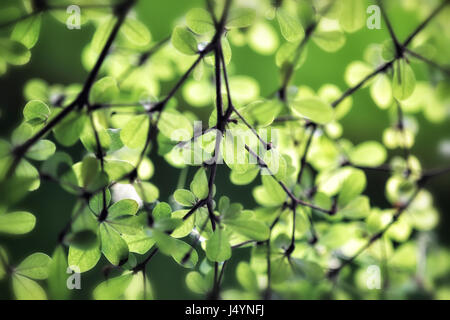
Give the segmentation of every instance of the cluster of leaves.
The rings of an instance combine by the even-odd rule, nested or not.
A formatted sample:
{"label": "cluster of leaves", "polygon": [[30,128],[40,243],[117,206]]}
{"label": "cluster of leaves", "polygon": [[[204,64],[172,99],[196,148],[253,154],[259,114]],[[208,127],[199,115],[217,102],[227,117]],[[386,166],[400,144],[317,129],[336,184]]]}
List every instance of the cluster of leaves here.
{"label": "cluster of leaves", "polygon": [[[366,25],[365,0],[258,1],[257,7],[252,2],[206,1],[206,8],[192,8],[168,38],[153,42],[150,30],[131,13],[136,1],[78,1],[85,14],[82,22],[96,25],[96,30],[81,59],[89,74],[85,83],[66,86],[51,85],[38,78],[26,83],[23,121],[13,132],[10,140],[0,140],[0,233],[24,234],[33,230],[36,218],[30,213],[12,211],[28,193],[39,188],[41,181],[53,181],[78,200],[51,258],[41,253],[32,254],[16,267],[10,264],[6,250],[0,247],[0,278],[11,278],[17,299],[66,298],[71,296],[66,287],[68,265],[83,273],[95,267],[103,254],[112,267],[114,275],[93,290],[94,299],[151,299],[153,295],[146,266],[158,252],[172,257],[182,267],[196,269],[187,274],[186,283],[191,291],[213,298],[322,298],[375,297],[377,293],[366,289],[366,266],[389,262],[389,272],[395,274],[387,291],[390,297],[404,297],[420,259],[437,262],[419,278],[424,287],[436,285],[448,269],[449,253],[441,249],[417,259],[422,242],[411,235],[433,229],[439,221],[431,194],[423,187],[434,177],[447,173],[449,169],[423,170],[419,159],[410,153],[418,130],[413,115],[422,112],[432,122],[441,122],[449,108],[448,71],[444,66],[449,48],[447,35],[435,31],[448,22],[448,1],[417,2],[415,10],[428,12],[423,22],[404,42],[400,42],[391,26],[382,2],[378,1],[390,34],[386,42],[368,47],[363,60],[350,63],[344,77],[350,88],[344,91],[332,84],[325,84],[316,91],[304,85],[291,85],[293,75],[307,60],[307,46],[309,39],[326,52],[334,52],[345,46],[346,38]],[[69,1],[24,1],[18,5],[17,1],[2,1],[1,10],[10,20],[2,26],[14,29],[9,37],[0,39],[0,74],[10,65],[26,64],[38,39],[42,15],[49,13],[63,22],[66,16],[60,12]],[[392,114],[392,125],[384,131],[383,142],[369,141],[356,145],[344,138],[340,120],[352,109],[354,92],[367,86],[376,105]],[[280,86],[273,97],[261,97],[257,80],[247,76],[227,74],[232,62],[232,47],[245,45],[262,55],[273,55],[280,72]],[[185,170],[191,158],[209,159],[198,167],[186,190],[184,180],[166,202],[161,201],[158,188],[150,182],[155,170],[150,155],[163,157],[172,167]],[[219,159],[223,159],[230,173],[230,181],[236,185],[255,185],[252,194],[258,206],[250,211],[226,196],[216,199],[215,180]],[[392,207],[387,209],[374,207],[365,192],[368,169],[390,175],[384,192]],[[239,248],[250,248],[250,261],[239,263],[235,273],[241,289],[221,290],[225,266]],[[195,113],[182,108],[184,103],[194,108],[212,107],[207,129],[194,131]],[[413,63],[427,63],[433,72],[433,81],[416,81]],[[80,142],[86,151],[75,160],[56,146],[72,147]],[[227,129],[250,130],[251,136],[225,135]],[[388,159],[388,149],[403,149],[403,155]],[[169,91],[162,94],[163,82],[176,81]],[[237,155],[233,147],[238,139],[245,150]],[[48,279],[48,293],[35,281]],[[200,150],[194,146],[201,135]],[[182,129],[182,138],[173,135]],[[442,287],[443,297],[450,289]],[[357,285],[356,293],[348,283]]]}

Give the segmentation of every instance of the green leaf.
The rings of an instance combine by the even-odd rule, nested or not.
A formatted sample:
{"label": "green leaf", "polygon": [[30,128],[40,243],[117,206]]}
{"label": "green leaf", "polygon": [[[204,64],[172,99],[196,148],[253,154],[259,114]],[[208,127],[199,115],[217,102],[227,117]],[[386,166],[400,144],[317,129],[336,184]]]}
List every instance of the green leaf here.
{"label": "green leaf", "polygon": [[254,271],[253,271],[248,263],[242,261],[238,265],[236,269],[236,275],[237,279],[244,289],[248,291],[254,292],[258,292],[259,288],[256,275]]}
{"label": "green leaf", "polygon": [[198,256],[197,251],[188,244],[183,241],[176,239],[172,238],[173,244],[173,250],[171,254],[172,257],[177,263],[185,268],[194,268],[197,264],[198,260]]}
{"label": "green leaf", "polygon": [[231,182],[236,185],[247,185],[249,184],[255,179],[259,172],[259,169],[256,165],[255,167],[242,173],[238,171],[234,170],[231,172],[230,177]]}
{"label": "green leaf", "polygon": [[83,231],[79,231],[68,237],[67,242],[72,246],[79,249],[84,250],[88,250],[95,247],[98,243],[98,238],[96,233],[95,233],[91,230],[81,230]]}
{"label": "green leaf", "polygon": [[149,44],[151,39],[151,35],[147,27],[141,22],[136,19],[132,18],[127,18],[121,29],[121,31],[128,41],[135,45],[140,46],[145,46]]}
{"label": "green leaf", "polygon": [[102,192],[96,193],[89,201],[89,207],[95,214],[100,215],[101,211],[102,211],[104,206],[109,207],[111,200],[111,192],[107,188],[104,193]]}
{"label": "green leaf", "polygon": [[124,145],[132,149],[142,149],[145,145],[147,137],[149,130],[149,119],[147,115],[138,115],[140,116],[135,116],[130,119],[126,124],[121,131],[120,136],[122,141]]}
{"label": "green leaf", "polygon": [[47,83],[43,80],[39,79],[32,79],[26,82],[23,92],[24,90],[24,95],[27,101],[28,100],[33,100],[48,101],[49,95],[49,87]]}
{"label": "green leaf", "polygon": [[[195,215],[191,215],[188,219],[184,220],[182,220],[182,224],[173,231],[171,235],[175,238],[182,238],[190,234],[194,228],[195,220]],[[172,218],[181,219],[183,219],[186,214],[187,214],[189,210],[180,210],[172,213]]]}
{"label": "green leaf", "polygon": [[48,140],[40,140],[30,148],[28,152],[26,153],[26,157],[27,157],[34,160],[41,161],[47,160],[49,158],[55,153],[56,149],[56,147],[54,143]]}
{"label": "green leaf", "polygon": [[103,128],[95,128],[96,131],[94,131],[94,127],[91,125],[87,125],[89,126],[85,126],[80,139],[83,145],[86,149],[88,151],[95,154],[98,153],[97,138],[98,137],[99,142],[101,150],[104,152],[109,149],[110,143],[111,145],[111,140],[110,136],[107,131]]}
{"label": "green leaf", "polygon": [[244,28],[250,26],[254,22],[256,15],[255,10],[250,8],[237,8],[230,10],[228,18],[226,22],[226,29],[240,28]]}
{"label": "green leaf", "polygon": [[127,242],[129,249],[129,251],[132,252],[140,254],[144,254],[148,252],[153,246],[155,244],[155,240],[150,237],[143,229],[139,233],[132,235],[125,234],[121,237]]}
{"label": "green leaf", "polygon": [[22,123],[21,125],[14,130],[12,134],[11,141],[13,145],[18,146],[24,143],[33,136],[33,128],[30,124],[26,123]]}
{"label": "green leaf", "polygon": [[106,160],[104,164],[104,170],[106,173],[109,179],[109,181],[114,181],[118,182],[122,180],[126,182],[126,177],[129,173],[133,171],[134,169],[133,165],[130,162],[121,160]]}
{"label": "green leaf", "polygon": [[253,78],[248,76],[242,75],[237,76],[230,77],[230,89],[233,101],[240,104],[247,104],[254,101],[259,98],[260,92],[260,87],[258,82]]}
{"label": "green leaf", "polygon": [[325,51],[330,52],[335,52],[342,48],[345,44],[346,40],[345,36],[343,32],[339,30],[323,31],[325,30],[319,30],[313,34],[312,38],[316,45]]}
{"label": "green leaf", "polygon": [[198,261],[198,255],[195,249],[194,249],[188,244],[180,240],[174,238],[165,233],[158,230],[152,230],[152,235],[155,240],[160,251],[165,254],[171,256],[177,263],[186,268],[194,268]]}
{"label": "green leaf", "polygon": [[66,255],[62,246],[58,246],[55,250],[52,257],[52,262],[49,268],[49,276],[48,278],[49,290],[51,298],[55,300],[64,300],[70,298],[70,292],[67,287],[67,270],[68,266],[67,259]]}
{"label": "green leaf", "polygon": [[8,261],[8,257],[6,252],[3,247],[0,246],[0,280],[1,280],[7,275]]}
{"label": "green leaf", "polygon": [[299,277],[308,281],[312,281],[317,282],[322,280],[325,275],[324,271],[320,265],[314,262],[303,259],[292,259],[292,263],[291,265],[293,269],[295,275]]}
{"label": "green leaf", "polygon": [[[244,213],[242,213],[243,207],[240,203],[233,203],[229,205],[226,209],[222,208],[221,204],[223,203],[219,202],[219,211],[224,219],[234,219],[238,217]],[[223,198],[222,196],[221,201]]]}
{"label": "green leaf", "polygon": [[197,198],[201,200],[206,198],[207,197],[209,192],[208,185],[208,180],[206,174],[206,172],[204,168],[200,168],[196,173],[191,183],[190,188],[193,193]]}
{"label": "green leaf", "polygon": [[20,42],[24,45],[29,49],[30,49],[35,45],[38,40],[40,31],[41,23],[41,14],[35,14],[28,18],[17,23],[16,24],[11,35],[11,39]]}
{"label": "green leaf", "polygon": [[186,23],[189,28],[194,32],[198,34],[204,34],[209,32],[214,31],[214,25],[213,21],[209,12],[201,8],[194,8],[189,11],[186,16]]}
{"label": "green leaf", "polygon": [[286,193],[273,176],[267,175],[262,175],[261,178],[266,194],[271,200],[274,204],[282,204],[286,199]]}
{"label": "green leaf", "polygon": [[181,205],[186,207],[190,207],[194,205],[196,202],[196,200],[194,194],[188,190],[183,189],[180,189],[176,190],[173,196],[174,196],[175,201]]}
{"label": "green leaf", "polygon": [[362,170],[353,169],[350,173],[345,179],[341,187],[341,190],[339,194],[338,201],[339,205],[346,205],[350,201],[359,195],[363,192],[366,186],[366,176]]}
{"label": "green leaf", "polygon": [[144,279],[144,272],[139,272],[134,274],[131,282],[127,288],[125,292],[125,299],[130,300],[153,300],[153,296],[152,289],[150,282],[146,275]]}
{"label": "green leaf", "polygon": [[21,43],[13,40],[2,38],[0,41],[0,57],[4,59],[7,62],[13,65],[23,65],[29,62],[31,55],[30,51]]}
{"label": "green leaf", "polygon": [[269,239],[270,230],[268,226],[264,223],[260,221],[242,218],[235,219],[231,219],[223,220],[227,227],[240,234],[250,239],[258,241],[263,241]]}
{"label": "green leaf", "polygon": [[14,212],[8,213],[0,214],[0,233],[12,234],[17,235],[21,234],[25,234],[33,230],[36,223],[36,219],[34,215],[30,213],[26,212]]}
{"label": "green leaf", "polygon": [[90,157],[85,157],[81,163],[80,173],[79,178],[80,185],[84,187],[88,187],[94,180],[97,176],[99,171],[99,163],[97,159]]}
{"label": "green leaf", "polygon": [[93,104],[104,104],[113,102],[117,98],[119,94],[119,90],[116,81],[113,77],[104,77],[94,83],[90,92],[90,102]]}
{"label": "green leaf", "polygon": [[34,125],[45,123],[49,117],[51,112],[49,107],[44,103],[41,101],[37,100],[33,100],[33,101],[28,102],[25,107],[23,113],[25,119],[29,124]]}
{"label": "green leaf", "polygon": [[395,43],[391,40],[393,39],[389,39],[384,41],[382,47],[382,52],[381,52],[383,60],[389,61],[394,60],[396,56],[396,50]]}
{"label": "green leaf", "polygon": [[169,204],[164,202],[159,202],[154,208],[152,212],[152,215],[155,220],[168,219],[171,217],[172,210]]}
{"label": "green leaf", "polygon": [[298,17],[292,15],[284,9],[277,9],[277,19],[280,26],[281,32],[283,36],[286,40],[290,42],[294,42],[298,41],[304,37],[304,31],[302,26]]}
{"label": "green leaf", "polygon": [[301,116],[309,119],[313,122],[320,124],[325,124],[332,121],[334,118],[334,110],[330,104],[326,103],[318,98],[310,97],[312,98],[305,98],[293,101],[292,104],[292,108],[294,112]]}
{"label": "green leaf", "polygon": [[384,109],[388,108],[391,104],[392,100],[392,86],[390,81],[387,75],[382,74],[377,76],[373,84],[371,85],[370,90],[371,96],[374,101],[380,108]]}
{"label": "green leaf", "polygon": [[272,123],[282,109],[284,105],[280,102],[275,100],[266,100],[264,101],[259,101],[249,104],[244,110],[245,114],[249,114],[259,126],[264,126],[262,127],[268,126]]}
{"label": "green leaf", "polygon": [[192,79],[188,79],[182,89],[183,94],[183,98],[193,107],[205,107],[212,104],[213,99],[214,95],[214,88],[208,80],[206,79],[200,81]]}
{"label": "green leaf", "polygon": [[384,163],[387,157],[387,152],[383,145],[375,141],[368,141],[362,143],[358,145],[352,149],[349,155],[350,160],[352,164],[362,166],[378,166]]}
{"label": "green leaf", "polygon": [[210,287],[209,283],[208,282],[199,272],[193,271],[194,272],[189,272],[186,276],[186,284],[189,289],[194,292],[200,294],[205,294],[209,291]]}
{"label": "green leaf", "polygon": [[363,1],[357,0],[341,0],[341,11],[339,17],[339,22],[343,30],[350,33],[354,32],[360,29],[365,25],[366,19],[366,9],[365,5]]}
{"label": "green leaf", "polygon": [[148,182],[140,182],[139,185],[135,185],[135,189],[139,196],[144,202],[149,203],[155,202],[158,199],[159,195],[159,191],[157,187],[156,187],[152,184]]}
{"label": "green leaf", "polygon": [[90,270],[95,267],[101,256],[101,252],[98,246],[96,246],[90,249],[86,249],[82,250],[72,246],[70,246],[69,250],[68,259],[68,263],[70,267],[75,267],[82,273]]}
{"label": "green leaf", "polygon": [[18,300],[46,300],[47,296],[44,290],[37,282],[30,279],[21,275],[15,274],[12,279],[12,283],[14,294]]}
{"label": "green leaf", "polygon": [[[38,189],[40,185],[40,176],[38,171],[35,167],[25,160],[22,160],[16,170],[15,175],[19,181],[20,185],[16,185],[14,190],[16,194],[20,188],[23,184],[29,191],[33,191]],[[16,196],[15,194],[10,196]],[[9,200],[9,197],[5,198]],[[7,190],[2,192],[7,192]]]}
{"label": "green leaf", "polygon": [[228,237],[224,230],[218,227],[214,232],[210,239],[206,243],[206,255],[209,260],[216,262],[220,262],[228,260],[231,256],[231,248]]}
{"label": "green leaf", "polygon": [[416,80],[414,72],[408,62],[404,59],[399,59],[394,62],[393,68],[394,70],[393,79],[393,83],[392,87],[394,97],[400,100],[405,100],[410,97],[413,93],[416,85]]}
{"label": "green leaf", "polygon": [[73,113],[68,116],[55,127],[54,132],[56,140],[61,144],[66,147],[74,145],[80,138],[85,126],[86,122],[86,116],[77,113]]}
{"label": "green leaf", "polygon": [[108,38],[112,31],[116,22],[116,17],[112,16],[101,22],[97,28],[93,36],[91,44],[91,48],[97,53],[100,53],[101,51],[104,47],[108,39]]}
{"label": "green leaf", "polygon": [[276,54],[275,60],[277,65],[281,70],[282,76],[286,76],[286,72],[290,69],[295,62],[293,69],[296,70],[301,67],[306,60],[307,56],[307,52],[306,47],[300,54],[300,58],[295,61],[296,56],[296,52],[298,47],[295,43],[287,42],[281,45]]}
{"label": "green leaf", "polygon": [[351,219],[357,219],[364,218],[368,216],[370,212],[370,205],[369,198],[365,196],[359,196],[353,200],[343,208],[339,210],[340,214],[345,217]]}
{"label": "green leaf", "polygon": [[118,277],[113,278],[105,281],[101,283],[94,289],[93,296],[95,300],[117,300],[122,297],[125,291],[131,282],[134,274],[130,272]]}
{"label": "green leaf", "polygon": [[107,220],[108,225],[112,227],[122,235],[125,234],[137,234],[143,229],[145,218],[144,220],[143,216],[122,215],[110,220],[109,216]]}
{"label": "green leaf", "polygon": [[171,232],[179,227],[184,223],[181,219],[163,218],[164,219],[159,219],[153,224],[152,228],[159,231],[171,233]]}
{"label": "green leaf", "polygon": [[123,240],[118,232],[107,224],[103,222],[100,227],[101,250],[110,263],[116,266],[120,266],[128,260],[129,250],[126,242]]}
{"label": "green leaf", "polygon": [[185,28],[181,27],[176,27],[172,34],[171,41],[173,46],[179,51],[184,54],[189,55],[193,55],[197,54],[198,50],[198,44],[196,39],[194,35],[190,31]]}
{"label": "green leaf", "polygon": [[26,258],[23,262],[19,264],[19,266],[15,268],[15,273],[32,279],[39,280],[43,280],[48,278],[49,270],[52,260],[48,255],[41,253],[34,253]]}
{"label": "green leaf", "polygon": [[179,142],[180,141],[187,141],[193,137],[193,128],[190,120],[181,114],[174,112],[162,112],[160,119],[158,123],[158,128],[162,134],[169,138],[173,141]]}
{"label": "green leaf", "polygon": [[117,202],[112,205],[108,210],[108,219],[114,219],[121,216],[126,215],[131,215],[131,216],[135,215],[138,211],[139,207],[138,203],[134,200],[130,199],[125,199]]}

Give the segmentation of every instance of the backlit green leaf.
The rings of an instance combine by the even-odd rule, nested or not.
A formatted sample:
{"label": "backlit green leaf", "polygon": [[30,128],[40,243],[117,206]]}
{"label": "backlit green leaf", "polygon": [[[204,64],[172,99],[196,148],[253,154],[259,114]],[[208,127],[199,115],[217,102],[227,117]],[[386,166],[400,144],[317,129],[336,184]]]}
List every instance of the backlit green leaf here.
{"label": "backlit green leaf", "polygon": [[259,241],[263,241],[268,239],[270,230],[268,226],[261,221],[253,220],[243,218],[234,219],[224,220],[225,225],[230,228],[234,231],[250,239]]}
{"label": "backlit green leaf", "polygon": [[195,198],[194,194],[188,190],[183,189],[179,189],[175,191],[174,196],[175,201],[177,201],[180,205],[188,207],[194,205],[196,201]]}
{"label": "backlit green leaf", "polygon": [[221,228],[217,228],[214,232],[210,239],[206,243],[206,254],[209,260],[217,262],[221,262],[227,260],[231,257],[231,248],[227,234]]}
{"label": "backlit green leaf", "polygon": [[339,21],[341,26],[344,31],[349,32],[354,32],[360,29],[365,25],[366,19],[366,8],[363,2],[359,0],[341,0],[341,11],[339,17]]}
{"label": "backlit green leaf", "polygon": [[205,169],[201,168],[196,172],[196,173],[191,183],[190,188],[194,195],[199,199],[205,199],[208,195],[208,180],[207,178]]}
{"label": "backlit green leaf", "polygon": [[123,25],[121,31],[127,39],[133,44],[139,46],[145,46],[149,44],[151,39],[151,35],[147,27],[143,23],[136,19],[132,18],[128,18]]}
{"label": "backlit green leaf", "polygon": [[28,158],[39,161],[43,161],[47,159],[52,156],[55,152],[56,151],[56,147],[54,143],[48,140],[40,140],[30,148],[26,155]]}
{"label": "backlit green leaf", "polygon": [[304,37],[304,31],[302,26],[300,23],[299,18],[291,14],[284,9],[277,9],[277,19],[280,26],[281,32],[284,37],[287,41],[292,42],[298,41]]}
{"label": "backlit green leaf", "polygon": [[214,31],[214,25],[213,21],[209,12],[201,8],[194,8],[187,13],[186,18],[186,22],[188,27],[193,31],[198,34],[203,34]]}
{"label": "backlit green leaf", "polygon": [[250,8],[237,8],[230,11],[226,24],[227,29],[238,28],[242,28],[250,26],[253,22],[255,18],[256,14],[254,10]]}
{"label": "backlit green leaf", "polygon": [[99,300],[116,300],[120,298],[124,293],[127,288],[131,282],[133,275],[131,272],[121,276],[106,280],[97,286],[94,290],[93,295],[94,299]]}
{"label": "backlit green leaf", "polygon": [[28,50],[26,46],[19,42],[8,39],[2,38],[0,41],[0,56],[7,62],[13,65],[23,65],[29,62],[31,55],[30,51]]}
{"label": "backlit green leaf", "polygon": [[394,62],[393,68],[394,72],[393,77],[393,82],[392,86],[393,92],[394,97],[400,100],[404,100],[408,98],[413,94],[416,84],[416,80],[414,72],[408,62],[404,59],[399,59]]}
{"label": "backlit green leaf", "polygon": [[345,217],[351,219],[357,219],[364,218],[368,216],[370,212],[370,205],[369,198],[365,196],[359,196],[353,200],[348,203],[345,207],[339,210],[340,213]]}
{"label": "backlit green leaf", "polygon": [[198,44],[196,39],[194,35],[190,31],[185,28],[181,27],[177,27],[173,30],[171,41],[173,46],[179,51],[184,54],[189,55],[195,55],[198,51]]}
{"label": "backlit green leaf", "polygon": [[70,292],[67,286],[67,276],[68,278],[67,270],[68,266],[66,254],[62,246],[58,246],[54,252],[52,258],[52,262],[49,268],[49,275],[48,280],[50,297],[53,299],[63,300],[69,298]]}
{"label": "backlit green leaf", "polygon": [[25,120],[26,121],[32,125],[37,125],[46,122],[50,115],[50,109],[46,104],[41,101],[37,100],[33,100],[33,101],[28,102],[24,109],[23,113]]}
{"label": "backlit green leaf", "polygon": [[40,31],[41,23],[41,14],[36,14],[22,21],[18,22],[15,26],[11,35],[11,39],[20,42],[24,45],[29,49],[30,49],[35,45],[38,40]]}
{"label": "backlit green leaf", "polygon": [[302,99],[296,100],[291,103],[293,111],[303,117],[305,117],[316,123],[322,124],[326,124],[334,119],[334,111],[330,104],[325,103],[325,102],[318,98],[304,98]]}
{"label": "backlit green leaf", "polygon": [[148,116],[144,115],[139,115],[131,118],[121,131],[120,135],[121,139],[126,146],[132,149],[139,149],[143,148],[146,142],[149,129],[149,120]]}
{"label": "backlit green leaf", "polygon": [[128,258],[129,251],[126,242],[123,240],[118,232],[107,224],[104,223],[100,225],[101,250],[107,259],[114,265],[118,266],[126,262]]}
{"label": "backlit green leaf", "polygon": [[96,82],[93,86],[90,93],[90,102],[94,104],[101,104],[113,102],[119,94],[119,90],[115,79],[111,77],[104,77]]}
{"label": "backlit green leaf", "polygon": [[41,253],[34,253],[26,258],[23,262],[19,264],[19,266],[15,268],[15,272],[20,275],[25,276],[32,279],[39,280],[47,279],[49,272],[49,268],[51,264],[52,260],[48,255]]}

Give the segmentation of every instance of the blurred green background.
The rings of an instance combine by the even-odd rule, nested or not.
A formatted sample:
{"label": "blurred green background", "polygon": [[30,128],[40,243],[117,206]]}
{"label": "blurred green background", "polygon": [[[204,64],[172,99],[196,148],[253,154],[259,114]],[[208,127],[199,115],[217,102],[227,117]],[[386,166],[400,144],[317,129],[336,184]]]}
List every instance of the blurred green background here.
{"label": "blurred green background", "polygon": [[[23,67],[13,68],[0,79],[0,137],[9,136],[12,130],[18,123],[25,103],[22,92],[25,82],[32,78],[40,78],[52,84],[83,83],[88,72],[82,67],[80,56],[83,48],[91,39],[94,29],[92,25],[84,25],[81,30],[70,30],[46,14],[42,24],[41,37],[37,46],[33,49],[31,62]],[[69,218],[75,199],[50,182],[44,182],[40,189],[30,194],[17,208],[34,213],[38,218],[36,227],[33,232],[23,237],[8,238],[2,237],[0,241],[7,249],[13,263],[18,262],[31,253],[39,251],[52,255],[58,234]],[[296,73],[294,83],[307,85],[316,90],[326,83],[335,84],[343,90],[347,87],[344,81],[344,72],[350,62],[362,59],[365,48],[372,43],[380,43],[389,37],[384,23],[381,30],[370,30],[366,28],[347,36],[346,45],[336,53],[326,53],[310,41],[308,45],[308,57],[305,63]],[[354,94],[354,105],[351,112],[342,121],[345,137],[356,143],[371,139],[381,141],[383,130],[390,125],[387,112],[379,109],[370,98],[368,89],[363,89]],[[189,8],[204,6],[204,0],[165,0],[161,1],[139,1],[136,12],[141,21],[148,25],[152,33],[153,40],[157,41],[169,36],[174,26]],[[267,96],[279,86],[279,77],[274,56],[262,56],[245,46],[233,48],[231,73],[252,76],[259,82],[262,96]],[[188,291],[184,282],[186,270],[180,267],[169,258],[158,254],[149,265],[148,272],[156,298],[164,299],[203,298]],[[425,169],[447,164],[450,160],[439,154],[438,145],[440,141],[450,139],[449,120],[439,125],[432,124],[419,115],[420,130],[412,153],[418,156]],[[437,230],[438,242],[448,247],[450,243],[450,215],[450,178],[442,177],[433,182],[429,187],[432,192],[441,215],[441,222]],[[155,172],[152,182],[159,187],[161,195],[160,199],[166,201],[175,188],[180,172],[170,167],[163,159],[153,156]],[[221,166],[218,173],[219,195],[226,194],[249,209],[256,205],[250,193],[252,186],[233,186],[229,181],[227,168]],[[406,12],[397,4],[388,11],[399,39],[403,39],[421,22],[413,12]],[[384,184],[387,177],[376,173],[368,173],[369,184],[365,194],[370,195],[373,205],[383,207],[389,206],[384,197]],[[74,298],[91,298],[91,288],[102,279],[101,262],[94,270],[82,275],[82,290],[74,291]],[[226,274],[224,288],[233,287],[235,263],[249,254],[244,250],[240,250],[234,255]],[[0,282],[0,299],[11,299],[9,282]],[[419,79],[425,77],[428,71],[424,64],[416,64],[414,68]],[[211,108],[196,109],[204,120],[208,118]]]}

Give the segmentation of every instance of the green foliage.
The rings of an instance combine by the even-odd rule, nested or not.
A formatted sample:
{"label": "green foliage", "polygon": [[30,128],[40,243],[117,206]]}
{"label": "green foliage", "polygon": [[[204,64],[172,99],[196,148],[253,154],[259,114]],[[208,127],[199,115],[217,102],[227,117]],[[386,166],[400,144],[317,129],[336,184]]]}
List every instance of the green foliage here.
{"label": "green foliage", "polygon": [[228,236],[222,229],[218,228],[208,240],[206,244],[206,254],[209,260],[216,262],[220,262],[228,260],[231,256],[231,248],[229,242]]}
{"label": "green foliage", "polygon": [[294,112],[304,117],[309,119],[314,122],[322,124],[325,124],[333,120],[334,116],[334,111],[332,107],[319,99],[315,98],[306,98],[300,100],[294,101],[292,107]]}
{"label": "green foliage", "polygon": [[173,32],[171,40],[173,46],[182,53],[188,55],[195,55],[198,50],[198,46],[197,41],[194,35],[188,30],[182,27],[176,27]]}
{"label": "green foliage", "polygon": [[190,185],[190,188],[193,194],[199,199],[205,199],[208,195],[208,181],[205,170],[201,167],[196,173]]}
{"label": "green foliage", "polygon": [[[448,293],[449,256],[447,251],[434,242],[432,253],[423,237],[439,224],[439,215],[427,184],[435,177],[448,173],[448,168],[429,171],[413,153],[419,127],[425,121],[441,123],[448,113],[448,33],[435,31],[448,25],[448,8],[425,20],[436,4],[408,3],[408,10],[419,12],[428,28],[419,27],[409,38],[386,32],[381,43],[373,43],[347,65],[341,77],[347,88],[331,83],[321,65],[314,66],[317,78],[295,77],[307,68],[311,54],[336,52],[365,32],[367,0],[292,1],[258,1],[257,7],[230,0],[209,1],[205,8],[190,8],[165,39],[155,39],[134,2],[125,0],[119,9],[115,1],[105,1],[103,11],[86,6],[82,22],[95,28],[80,58],[89,75],[83,83],[53,86],[40,79],[30,79],[24,86],[23,118],[7,139],[0,139],[0,234],[7,237],[30,233],[43,213],[20,211],[29,193],[51,181],[77,199],[72,211],[62,213],[69,223],[53,237],[59,239],[51,258],[43,253],[34,253],[17,265],[0,246],[0,280],[11,281],[12,295],[18,299],[70,299],[74,294],[67,287],[68,267],[83,273],[102,266],[106,277],[89,291],[93,299],[153,299],[153,279],[147,267],[158,253],[167,256],[186,270],[185,285],[191,292],[209,297],[237,299],[280,298],[296,299],[317,298],[378,298],[378,292],[367,290],[367,267],[382,264],[389,273],[389,287],[383,289],[383,298],[405,298],[404,288],[418,281],[438,298]],[[0,75],[30,61],[48,11],[59,21],[66,21],[56,7],[38,11],[10,2],[0,6],[23,14],[22,18],[4,24],[9,34],[0,34]],[[358,91],[366,90],[374,105],[385,111],[390,122],[383,134],[367,141],[350,141],[346,129],[352,115],[370,107],[359,101]],[[241,71],[234,58],[247,51],[259,56]],[[274,70],[279,73],[279,86],[270,94],[262,77],[269,77]],[[227,175],[245,204],[234,202],[238,194],[222,195],[230,189],[223,177]],[[367,174],[371,170],[386,177],[386,185]],[[262,64],[256,76],[247,74],[254,63]],[[391,208],[378,208],[383,192]],[[182,169],[178,183],[168,170]],[[231,289],[234,280],[225,278],[234,273],[238,286]],[[238,265],[232,272],[225,272],[229,265]],[[239,249],[247,254],[234,254]]]}
{"label": "green foliage", "polygon": [[50,115],[51,111],[49,107],[44,103],[42,101],[34,100],[35,101],[30,101],[25,107],[23,113],[26,122],[27,122],[32,125],[38,125],[46,122],[48,119]]}

